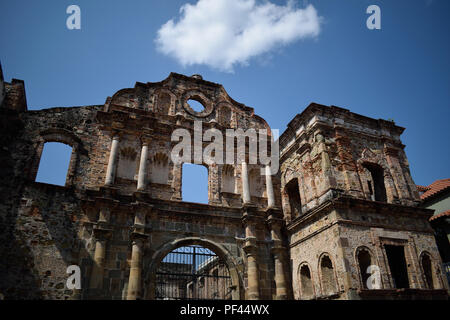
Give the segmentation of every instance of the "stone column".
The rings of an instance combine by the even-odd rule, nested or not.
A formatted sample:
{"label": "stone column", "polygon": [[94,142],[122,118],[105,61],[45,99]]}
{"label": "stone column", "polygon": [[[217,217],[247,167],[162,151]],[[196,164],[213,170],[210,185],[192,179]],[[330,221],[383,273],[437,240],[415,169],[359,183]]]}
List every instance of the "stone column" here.
{"label": "stone column", "polygon": [[101,298],[102,294],[103,286],[103,282],[105,263],[106,250],[107,240],[111,238],[111,234],[112,230],[108,228],[108,225],[110,217],[110,209],[106,207],[101,207],[99,214],[99,218],[97,222],[94,226],[93,233],[93,237],[95,240],[94,262],[91,273],[90,278],[89,286],[90,290],[90,294],[94,298]]}
{"label": "stone column", "polygon": [[106,244],[106,240],[102,239],[97,239],[95,248],[94,257],[94,263],[90,279],[90,289],[103,289],[103,279],[104,267]]}
{"label": "stone column", "polygon": [[144,190],[146,185],[146,181],[145,180],[147,168],[148,148],[148,142],[144,142],[142,146],[140,162],[139,169],[137,186],[137,190],[140,191]]}
{"label": "stone column", "polygon": [[127,300],[135,300],[141,296],[141,282],[142,260],[142,256],[143,240],[138,238],[133,240],[131,262],[129,280],[128,285]]}
{"label": "stone column", "polygon": [[248,292],[247,296],[249,300],[259,300],[259,271],[257,261],[257,253],[256,238],[249,238],[246,242],[243,248],[247,258],[247,268],[248,288]]}
{"label": "stone column", "polygon": [[283,263],[283,254],[285,250],[285,248],[281,247],[282,246],[272,247],[272,252],[274,256],[275,271],[275,275],[276,293],[277,300],[286,300],[287,298],[287,292],[286,281]]}
{"label": "stone column", "polygon": [[288,297],[286,278],[285,273],[284,262],[284,254],[286,250],[284,246],[283,248],[281,237],[281,226],[282,220],[279,218],[273,216],[269,216],[268,221],[271,228],[271,235],[273,243],[271,251],[274,257],[275,272],[276,298],[278,300],[286,300]]}
{"label": "stone column", "polygon": [[111,146],[110,154],[109,159],[106,176],[105,183],[105,185],[109,186],[113,184],[117,164],[117,160],[119,141],[119,136],[115,135],[113,138]]}
{"label": "stone column", "polygon": [[266,190],[268,201],[268,208],[272,208],[275,207],[275,201],[273,188],[271,170],[270,165],[266,165],[265,169],[266,177]]}
{"label": "stone column", "polygon": [[242,191],[242,198],[243,204],[248,204],[251,202],[250,197],[250,192],[249,183],[248,172],[247,163],[244,161],[241,166],[241,171]]}

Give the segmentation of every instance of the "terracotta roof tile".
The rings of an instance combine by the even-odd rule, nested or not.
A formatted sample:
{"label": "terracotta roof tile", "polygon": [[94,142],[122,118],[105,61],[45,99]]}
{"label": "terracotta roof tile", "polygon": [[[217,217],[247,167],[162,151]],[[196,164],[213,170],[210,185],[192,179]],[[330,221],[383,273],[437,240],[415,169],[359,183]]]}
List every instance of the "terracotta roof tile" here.
{"label": "terracotta roof tile", "polygon": [[444,179],[440,180],[437,180],[428,186],[417,186],[418,190],[424,192],[421,196],[421,200],[425,200],[448,188],[450,188],[450,179]]}
{"label": "terracotta roof tile", "polygon": [[445,211],[433,216],[430,219],[429,217],[429,221],[432,221],[445,216],[450,216],[450,210],[446,210],[448,211]]}

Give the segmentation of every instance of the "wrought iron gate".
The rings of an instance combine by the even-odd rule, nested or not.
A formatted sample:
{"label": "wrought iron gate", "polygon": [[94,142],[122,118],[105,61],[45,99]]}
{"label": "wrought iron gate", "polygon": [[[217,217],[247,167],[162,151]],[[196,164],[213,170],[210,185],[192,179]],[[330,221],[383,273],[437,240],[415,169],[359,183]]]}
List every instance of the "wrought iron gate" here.
{"label": "wrought iron gate", "polygon": [[231,291],[232,283],[228,268],[226,265],[215,253],[208,249],[197,245],[191,245],[178,248],[169,253],[161,262],[156,274],[156,287],[155,298],[161,300],[196,299],[231,299]]}

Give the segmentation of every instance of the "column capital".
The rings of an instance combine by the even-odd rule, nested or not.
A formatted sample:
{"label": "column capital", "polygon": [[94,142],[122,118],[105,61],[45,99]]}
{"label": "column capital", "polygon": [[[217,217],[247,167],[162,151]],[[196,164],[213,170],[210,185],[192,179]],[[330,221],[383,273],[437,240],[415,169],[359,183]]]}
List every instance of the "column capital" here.
{"label": "column capital", "polygon": [[106,241],[111,239],[112,235],[112,229],[107,228],[103,223],[98,223],[94,225],[93,230],[93,234],[94,238],[98,241]]}
{"label": "column capital", "polygon": [[276,234],[280,233],[282,228],[284,224],[284,220],[276,218],[271,218],[273,219],[267,219],[266,222],[271,231],[278,233]]}
{"label": "column capital", "polygon": [[248,215],[255,212],[258,208],[256,205],[249,203],[243,203],[242,205],[243,215]]}
{"label": "column capital", "polygon": [[286,253],[287,249],[282,245],[282,241],[280,240],[272,240],[273,246],[270,250],[270,251],[275,257],[279,257]]}
{"label": "column capital", "polygon": [[257,242],[256,237],[247,237],[245,240],[245,241],[242,248],[247,255],[256,255],[257,251]]}
{"label": "column capital", "polygon": [[112,140],[116,140],[120,141],[123,136],[123,132],[119,130],[115,129],[111,129],[113,130],[110,130],[109,135],[110,135]]}
{"label": "column capital", "polygon": [[150,236],[142,232],[132,231],[130,234],[130,241],[131,239],[132,243],[135,243],[139,245],[143,245],[143,244],[149,237]]}
{"label": "column capital", "polygon": [[153,137],[148,136],[144,135],[146,136],[140,136],[139,139],[142,147],[145,146],[149,146],[151,143],[153,139],[151,138]]}
{"label": "column capital", "polygon": [[253,214],[249,211],[244,211],[243,215],[241,220],[244,225],[247,225],[253,223],[257,223],[263,218],[257,215]]}

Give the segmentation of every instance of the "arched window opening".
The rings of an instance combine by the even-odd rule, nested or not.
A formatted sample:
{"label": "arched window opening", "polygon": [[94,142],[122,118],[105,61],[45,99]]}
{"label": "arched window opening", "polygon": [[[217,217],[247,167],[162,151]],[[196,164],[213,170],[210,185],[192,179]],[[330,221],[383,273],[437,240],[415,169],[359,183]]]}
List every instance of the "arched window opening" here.
{"label": "arched window opening", "polygon": [[433,278],[433,273],[432,262],[430,256],[427,254],[423,254],[422,257],[421,261],[423,272],[425,279],[425,283],[428,289],[435,289]]}
{"label": "arched window opening", "polygon": [[383,170],[378,164],[367,163],[363,166],[369,171],[370,175],[367,180],[367,184],[369,192],[373,201],[387,202],[386,191],[384,181],[384,174]]}
{"label": "arched window opening", "polygon": [[228,267],[222,259],[209,249],[196,245],[190,245],[177,248],[164,257],[159,266],[156,273],[156,290],[155,295],[156,299],[161,300],[200,299],[223,299],[227,300],[232,298],[232,282]]}
{"label": "arched window opening", "polygon": [[291,214],[292,219],[301,215],[301,203],[299,187],[297,178],[293,178],[286,186],[285,188],[289,201],[289,203]]}
{"label": "arched window opening", "polygon": [[157,153],[153,158],[153,160],[151,164],[151,168],[150,181],[153,183],[164,184],[168,184],[169,166],[168,159],[167,155],[166,155],[162,153]]}
{"label": "arched window opening", "polygon": [[72,147],[63,143],[53,142],[48,142],[44,144],[44,145],[39,164],[37,175],[35,181],[44,183],[56,185],[65,186],[67,178],[71,157],[72,151]]}
{"label": "arched window opening", "polygon": [[235,172],[233,166],[227,164],[223,166],[222,173],[222,192],[235,193]]}
{"label": "arched window opening", "polygon": [[367,282],[370,276],[370,273],[368,273],[368,267],[372,265],[371,256],[369,252],[365,249],[362,249],[358,252],[357,256],[360,274],[361,275],[362,287],[365,289],[370,289]]}
{"label": "arched window opening", "polygon": [[208,204],[208,171],[206,167],[202,165],[198,165],[186,163],[184,163],[182,169],[182,201],[201,203]]}
{"label": "arched window opening", "polygon": [[321,275],[322,289],[322,293],[325,295],[330,295],[336,293],[336,282],[333,265],[331,259],[326,255],[324,255],[321,260],[320,265]]}
{"label": "arched window opening", "polygon": [[313,297],[314,296],[314,292],[312,279],[310,270],[308,266],[307,265],[303,265],[300,269],[300,281],[301,295],[301,299],[309,299]]}

